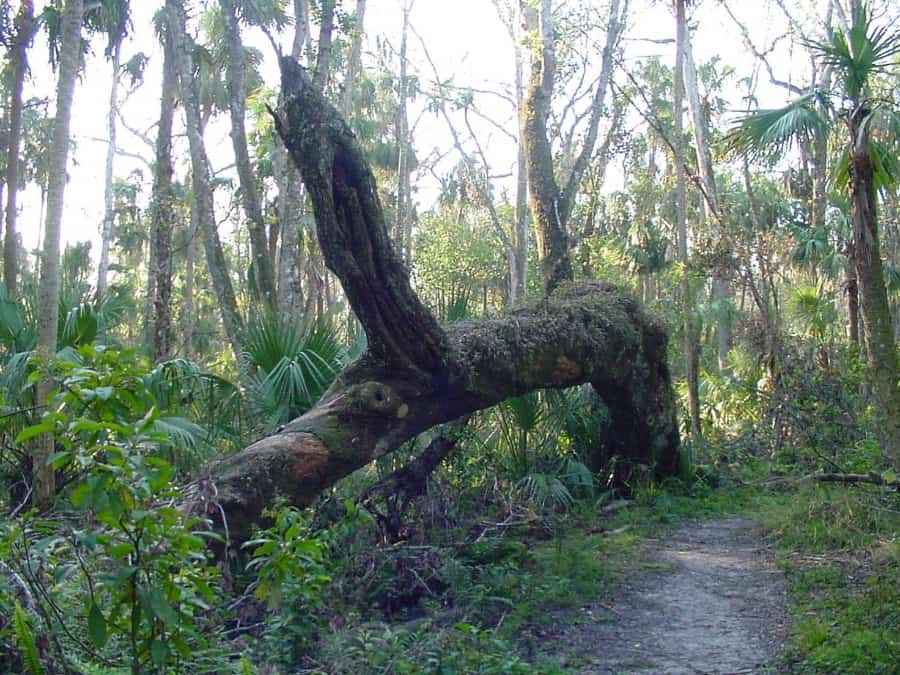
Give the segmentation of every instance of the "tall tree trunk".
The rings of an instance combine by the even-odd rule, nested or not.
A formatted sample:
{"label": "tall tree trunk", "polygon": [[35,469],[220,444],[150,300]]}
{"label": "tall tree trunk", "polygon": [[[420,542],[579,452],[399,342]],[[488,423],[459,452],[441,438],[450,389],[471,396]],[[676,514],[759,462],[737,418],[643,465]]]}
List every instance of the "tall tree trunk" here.
{"label": "tall tree trunk", "polygon": [[200,230],[198,209],[196,205],[196,200],[192,199],[190,209],[190,225],[188,233],[185,255],[185,273],[181,315],[182,341],[182,354],[187,358],[191,358],[193,351],[193,343],[195,320],[194,304],[195,300],[195,268],[194,263],[197,252],[196,239]]}
{"label": "tall tree trunk", "polygon": [[[298,317],[302,315],[304,307],[301,258],[303,247],[303,236],[305,208],[305,197],[298,169],[289,159],[286,149],[280,144],[276,144],[274,164],[278,189],[278,210],[277,215],[281,237],[278,261],[277,305],[281,316]],[[306,0],[294,0],[295,20],[295,32],[292,44],[292,57],[300,61],[309,37],[309,20]]]}
{"label": "tall tree trunk", "polygon": [[[684,81],[687,104],[691,115],[696,157],[703,193],[701,214],[717,221],[721,218],[720,207],[710,148],[707,121],[700,95],[698,78],[693,56],[690,35],[686,29],[684,39]],[[732,333],[731,317],[724,305],[732,301],[732,290],[726,275],[729,271],[717,270],[713,279],[712,296],[720,305],[716,315],[716,339],[719,371],[725,371],[728,367],[728,355],[731,347]]]}
{"label": "tall tree trunk", "polygon": [[231,280],[228,271],[215,219],[213,194],[210,182],[210,170],[203,137],[203,128],[197,91],[197,83],[193,76],[192,56],[186,28],[186,17],[182,0],[166,0],[166,22],[175,46],[175,61],[186,118],[186,127],[191,156],[193,196],[197,209],[197,216],[206,254],[208,269],[219,306],[226,335],[238,364],[241,358],[240,337],[242,325]]}
{"label": "tall tree trunk", "polygon": [[866,106],[858,106],[848,118],[851,143],[850,172],[851,213],[860,308],[864,326],[866,354],[879,438],[885,458],[889,460],[895,469],[900,469],[900,374],[887,295],[883,276],[876,208],[876,192],[874,184],[874,169],[867,130],[861,126],[870,112]]}
{"label": "tall tree trunk", "polygon": [[411,207],[410,160],[409,153],[411,143],[408,116],[408,63],[407,59],[409,20],[412,2],[408,0],[404,0],[403,9],[403,18],[399,56],[400,60],[399,94],[399,109],[397,121],[396,140],[398,151],[395,241],[402,258],[408,264],[411,258],[411,252],[406,231],[411,228]]}
{"label": "tall tree trunk", "polygon": [[536,11],[528,6],[524,9],[528,27],[532,30],[537,29],[540,42],[540,53],[532,56],[531,74],[524,102],[521,124],[532,213],[535,226],[544,290],[548,295],[562,283],[573,278],[568,239],[560,203],[562,196],[554,174],[552,147],[549,138],[548,121],[551,109],[556,69],[555,39],[553,33],[551,0],[541,0]]}
{"label": "tall tree trunk", "polygon": [[186,489],[187,507],[208,508],[203,495],[215,492],[216,512],[225,516],[232,539],[243,540],[263,517],[263,510],[279,497],[299,506],[308,505],[326,487],[435,425],[540,387],[562,388],[590,381],[611,410],[614,430],[631,461],[649,464],[660,477],[676,471],[678,442],[672,391],[665,360],[666,332],[635,303],[608,285],[594,283],[559,291],[552,302],[494,321],[458,322],[442,328],[411,289],[407,270],[391,245],[374,177],[354,136],[295,61],[282,60],[285,107],[277,126],[304,178],[312,200],[320,242],[326,264],[342,282],[346,296],[368,335],[368,352],[346,369],[314,409],[270,436],[212,467],[209,474]]}
{"label": "tall tree trunk", "polygon": [[[39,314],[37,324],[37,353],[47,361],[54,356],[57,342],[58,314],[60,291],[60,251],[61,229],[67,175],[66,171],[70,139],[70,123],[75,84],[81,59],[81,30],[83,11],[83,0],[67,0],[62,15],[62,40],[59,56],[59,73],[56,109],[51,144],[46,217],[42,263],[39,291]],[[33,475],[33,500],[36,507],[43,509],[51,504],[55,495],[55,476],[49,461],[54,451],[54,437],[48,433],[37,438],[32,457]],[[46,373],[37,383],[36,404],[40,410],[49,403],[49,396],[54,386],[52,378]]]}
{"label": "tall tree trunk", "polygon": [[676,226],[678,237],[678,262],[683,266],[681,288],[684,334],[684,349],[689,408],[692,438],[699,441],[702,437],[700,413],[698,371],[699,361],[698,336],[693,318],[694,306],[690,276],[688,270],[688,253],[686,211],[686,186],[683,117],[684,95],[684,62],[686,35],[685,0],[675,0],[676,28],[676,60],[674,72],[674,137],[673,141],[676,178],[675,202],[676,206]]}
{"label": "tall tree trunk", "polygon": [[321,15],[316,64],[313,79],[316,87],[321,91],[325,91],[331,75],[333,44],[333,35],[336,0],[321,0]]}
{"label": "tall tree trunk", "polygon": [[108,283],[108,274],[111,240],[114,217],[114,164],[117,147],[117,127],[116,120],[118,105],[118,94],[120,79],[121,49],[121,42],[117,41],[113,46],[112,63],[112,76],[108,111],[107,126],[108,139],[104,178],[105,183],[104,194],[104,216],[101,226],[101,249],[98,267],[97,296],[102,299],[106,295]]}
{"label": "tall tree trunk", "polygon": [[350,47],[341,97],[340,112],[348,120],[352,110],[353,97],[357,80],[361,71],[361,63],[362,45],[365,27],[366,0],[357,0],[353,34]]}
{"label": "tall tree trunk", "polygon": [[521,141],[524,148],[532,215],[536,232],[544,290],[548,295],[562,283],[573,278],[567,226],[581,182],[590,163],[597,138],[600,120],[605,114],[604,100],[611,78],[614,53],[623,32],[628,5],[627,0],[611,0],[608,27],[602,58],[601,71],[595,90],[584,140],[580,151],[568,170],[562,188],[556,180],[553,155],[548,129],[556,71],[555,40],[552,23],[552,0],[540,0],[537,10],[524,0],[520,3],[528,30],[537,31],[540,48],[532,55],[531,72],[521,114]]}
{"label": "tall tree trunk", "polygon": [[291,54],[297,59],[300,59],[309,39],[310,34],[309,11],[308,0],[293,0],[294,14],[294,38],[292,44]]}
{"label": "tall tree trunk", "polygon": [[23,86],[28,69],[27,52],[34,33],[34,10],[32,0],[22,0],[19,10],[14,22],[15,32],[10,52],[13,75],[8,130],[8,146],[5,182],[8,189],[5,218],[6,228],[4,243],[4,281],[8,295],[12,298],[17,297],[18,243],[16,223],[17,217],[17,198],[19,181],[20,149],[22,130]]}
{"label": "tall tree trunk", "polygon": [[228,101],[231,124],[231,135],[240,186],[241,197],[248,224],[256,294],[270,310],[274,310],[276,298],[273,263],[269,256],[265,221],[256,184],[256,178],[251,164],[245,127],[246,96],[244,47],[241,40],[236,0],[220,0],[228,58],[227,65],[227,79]]}
{"label": "tall tree trunk", "polygon": [[845,265],[845,291],[847,295],[848,316],[847,331],[848,340],[851,347],[858,349],[860,345],[859,326],[860,321],[859,312],[859,292],[856,271],[855,255],[852,242],[847,245],[847,262]]}
{"label": "tall tree trunk", "polygon": [[172,270],[173,266],[172,237],[176,220],[175,199],[173,180],[172,134],[178,85],[178,77],[175,60],[175,47],[171,32],[166,27],[162,36],[164,55],[160,113],[155,153],[154,180],[151,201],[151,254],[150,272],[153,292],[149,297],[151,352],[154,363],[171,357],[175,344],[171,309],[172,293]]}
{"label": "tall tree trunk", "polygon": [[[523,105],[525,93],[524,82],[524,59],[523,50],[519,42],[515,26],[510,26],[510,32],[514,43],[515,55],[515,86],[518,126],[515,210],[515,234],[514,239],[516,272],[514,276],[517,284],[509,303],[514,307],[523,303],[527,296],[528,246],[528,183],[526,157],[523,141]],[[516,22],[517,26],[522,22]]]}

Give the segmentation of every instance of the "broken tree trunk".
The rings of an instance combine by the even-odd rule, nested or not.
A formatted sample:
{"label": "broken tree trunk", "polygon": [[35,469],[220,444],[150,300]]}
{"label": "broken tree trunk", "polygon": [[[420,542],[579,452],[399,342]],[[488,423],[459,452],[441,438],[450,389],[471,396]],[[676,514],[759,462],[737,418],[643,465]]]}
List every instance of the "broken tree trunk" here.
{"label": "broken tree trunk", "polygon": [[275,123],[308,188],[325,263],[340,278],[347,296],[368,337],[368,351],[344,370],[314,409],[241,452],[211,466],[208,476],[190,486],[186,495],[211,515],[224,514],[232,540],[243,540],[278,496],[297,506],[309,505],[323,489],[432,427],[538,388],[565,388],[590,382],[611,409],[612,431],[633,461],[652,466],[659,476],[676,472],[678,440],[673,393],[666,360],[667,336],[661,324],[644,312],[637,302],[606,283],[565,284],[541,304],[498,319],[460,322],[441,327],[410,287],[408,273],[391,244],[373,175],[351,131],[295,60],[282,59],[283,108]]}

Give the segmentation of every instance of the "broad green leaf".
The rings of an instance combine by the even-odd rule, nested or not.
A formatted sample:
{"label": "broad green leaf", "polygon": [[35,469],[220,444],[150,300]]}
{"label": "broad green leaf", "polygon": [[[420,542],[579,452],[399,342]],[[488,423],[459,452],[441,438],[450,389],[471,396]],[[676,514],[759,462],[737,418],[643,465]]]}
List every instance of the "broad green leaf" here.
{"label": "broad green leaf", "polygon": [[178,617],[175,611],[168,602],[159,590],[154,589],[144,594],[148,608],[154,616],[162,621],[167,626],[172,627],[178,624]]}
{"label": "broad green leaf", "polygon": [[55,425],[52,420],[48,420],[36,425],[28,427],[18,434],[15,441],[18,445],[40,435],[53,432]]}
{"label": "broad green leaf", "polygon": [[107,628],[106,621],[101,611],[97,605],[92,602],[88,614],[88,631],[91,639],[98,648],[102,648],[105,644],[107,639]]}

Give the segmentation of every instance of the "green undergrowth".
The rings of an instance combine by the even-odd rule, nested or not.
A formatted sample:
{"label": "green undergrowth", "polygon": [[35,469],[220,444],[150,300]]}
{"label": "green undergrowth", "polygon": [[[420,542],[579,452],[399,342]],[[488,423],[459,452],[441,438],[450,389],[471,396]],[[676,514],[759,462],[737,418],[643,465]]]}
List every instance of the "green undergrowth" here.
{"label": "green undergrowth", "polygon": [[[304,672],[369,673],[437,672],[442,673],[564,673],[548,656],[541,628],[558,622],[587,603],[613,598],[622,579],[641,570],[646,540],[687,518],[723,515],[747,509],[753,497],[745,490],[711,489],[701,480],[688,489],[678,481],[662,486],[651,484],[635,487],[633,500],[615,500],[610,497],[576,502],[566,513],[550,519],[524,510],[500,527],[490,527],[490,518],[439,532],[432,531],[420,541],[373,547],[359,531],[352,537],[357,550],[348,549],[332,586],[329,627],[319,635],[316,663],[306,660]],[[407,606],[391,608],[391,617],[385,617],[386,598],[397,598],[399,589],[405,589]],[[420,587],[413,601],[411,589]]]}
{"label": "green undergrowth", "polygon": [[786,656],[788,668],[797,673],[894,673],[900,660],[900,495],[872,487],[808,484],[790,493],[759,496],[760,517],[765,529],[777,542],[779,563],[786,576],[793,620]]}

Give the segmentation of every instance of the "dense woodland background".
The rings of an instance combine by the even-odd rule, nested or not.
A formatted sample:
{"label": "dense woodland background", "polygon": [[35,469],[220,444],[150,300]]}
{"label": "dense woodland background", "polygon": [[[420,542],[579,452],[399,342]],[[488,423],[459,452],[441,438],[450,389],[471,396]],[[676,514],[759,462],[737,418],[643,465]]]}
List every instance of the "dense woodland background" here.
{"label": "dense woodland background", "polygon": [[[651,9],[670,23],[665,39],[643,40],[645,15],[628,0],[486,0],[510,54],[508,81],[490,87],[443,74],[417,29],[434,0],[398,0],[403,21],[391,35],[369,34],[366,19],[388,0],[159,0],[153,22],[158,47],[136,43],[129,0],[0,1],[3,279],[0,296],[0,672],[556,672],[561,667],[533,631],[540,615],[566,607],[630,570],[626,551],[673,514],[750,508],[791,551],[847,553],[814,570],[789,568],[796,607],[814,617],[825,601],[836,620],[799,620],[785,665],[800,672],[888,672],[899,656],[897,597],[900,446],[900,36],[895,2],[846,0],[770,1],[766,31],[749,23],[731,0],[657,3]],[[243,448],[293,434],[290,423],[353,379],[353,359],[409,349],[409,362],[420,367],[430,347],[432,314],[453,337],[475,327],[554,316],[583,282],[628,297],[609,314],[610,334],[660,322],[670,336],[659,411],[673,382],[681,447],[669,462],[622,433],[621,410],[596,379],[617,364],[614,349],[587,377],[562,375],[497,389],[423,433],[354,458],[299,496],[273,486],[255,511],[231,498]],[[375,276],[348,290],[337,251],[360,249],[359,232],[328,242],[317,231],[327,214],[312,177],[319,158],[295,121],[275,66],[281,54],[308,67],[309,98],[335,126],[345,121],[377,183],[381,222],[400,264],[373,243]],[[72,162],[71,114],[83,64],[103,56],[107,101],[75,99],[107,118],[106,157]],[[75,242],[69,175],[102,167],[95,179],[104,214],[91,241]],[[407,276],[425,319],[377,328],[361,296],[395,293]],[[693,46],[726,26],[744,38],[741,62],[695,60]],[[40,247],[29,251],[20,220],[23,197],[39,197]],[[132,96],[153,103],[155,124],[138,129],[123,112]],[[38,92],[32,85],[50,71],[57,89]],[[825,600],[810,593],[817,579],[831,590]],[[866,584],[846,586],[849,566]]]}

